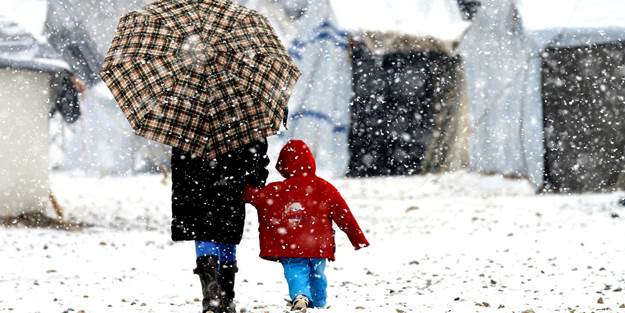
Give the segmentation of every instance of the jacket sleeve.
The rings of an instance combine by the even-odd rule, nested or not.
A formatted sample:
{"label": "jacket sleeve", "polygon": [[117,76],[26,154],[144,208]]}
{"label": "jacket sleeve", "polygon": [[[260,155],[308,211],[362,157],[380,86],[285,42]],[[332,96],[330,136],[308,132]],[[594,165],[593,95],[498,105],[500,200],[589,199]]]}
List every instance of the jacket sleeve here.
{"label": "jacket sleeve", "polygon": [[262,187],[265,185],[268,174],[267,166],[270,164],[267,154],[267,142],[264,140],[254,144],[244,151],[240,157],[239,163],[242,178],[245,184],[248,184],[257,187]]}
{"label": "jacket sleeve", "polygon": [[331,185],[329,186],[329,198],[331,202],[331,213],[332,219],[337,225],[348,237],[351,243],[356,250],[369,246],[369,243],[365,237],[355,218],[351,212],[347,204],[339,192]]}
{"label": "jacket sleeve", "polygon": [[261,197],[261,189],[252,185],[247,185],[244,189],[243,198],[244,202],[249,203],[255,207],[258,207]]}

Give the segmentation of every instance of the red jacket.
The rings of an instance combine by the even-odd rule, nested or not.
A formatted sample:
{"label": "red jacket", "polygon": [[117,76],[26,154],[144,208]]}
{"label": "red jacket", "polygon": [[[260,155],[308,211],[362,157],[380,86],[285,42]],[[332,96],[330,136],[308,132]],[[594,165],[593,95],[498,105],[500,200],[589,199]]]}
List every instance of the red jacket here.
{"label": "red jacket", "polygon": [[354,248],[358,249],[368,246],[368,242],[346,203],[334,186],[315,175],[316,168],[314,158],[308,146],[302,140],[291,140],[285,145],[280,154],[276,167],[280,173],[286,180],[269,184],[265,188],[258,189],[248,186],[245,191],[244,199],[257,208],[259,223],[260,247],[260,256],[265,259],[274,260],[284,257],[297,258],[326,258],[334,261],[335,246],[332,222],[336,223],[341,230],[346,233]]}

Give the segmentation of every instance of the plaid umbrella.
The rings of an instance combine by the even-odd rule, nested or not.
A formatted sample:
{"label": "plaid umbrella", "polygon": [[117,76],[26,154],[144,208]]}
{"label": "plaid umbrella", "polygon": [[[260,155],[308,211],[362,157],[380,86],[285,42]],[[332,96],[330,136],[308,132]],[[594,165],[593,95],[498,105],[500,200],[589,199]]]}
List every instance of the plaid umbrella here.
{"label": "plaid umbrella", "polygon": [[284,118],[290,92],[301,74],[280,42],[266,18],[256,12],[226,0],[161,0],[122,17],[100,73],[135,132],[144,137],[211,159],[252,142],[276,134]]}

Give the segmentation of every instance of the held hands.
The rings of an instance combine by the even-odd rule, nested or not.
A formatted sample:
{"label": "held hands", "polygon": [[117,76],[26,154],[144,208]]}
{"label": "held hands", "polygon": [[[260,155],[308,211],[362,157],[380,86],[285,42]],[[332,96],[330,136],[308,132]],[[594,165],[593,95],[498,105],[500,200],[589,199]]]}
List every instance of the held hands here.
{"label": "held hands", "polygon": [[243,199],[244,201],[249,203],[253,201],[258,195],[258,191],[261,190],[257,187],[249,184],[244,187]]}

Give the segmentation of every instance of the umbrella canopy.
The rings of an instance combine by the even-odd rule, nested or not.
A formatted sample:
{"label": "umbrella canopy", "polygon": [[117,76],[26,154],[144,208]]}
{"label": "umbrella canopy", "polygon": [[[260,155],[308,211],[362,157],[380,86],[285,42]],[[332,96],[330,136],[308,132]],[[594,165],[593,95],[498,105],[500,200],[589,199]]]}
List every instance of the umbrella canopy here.
{"label": "umbrella canopy", "polygon": [[184,150],[206,158],[211,159],[247,144],[275,134],[284,118],[290,91],[301,74],[278,39],[266,18],[254,11],[225,0],[161,0],[122,17],[100,73],[134,130],[140,135]]}

